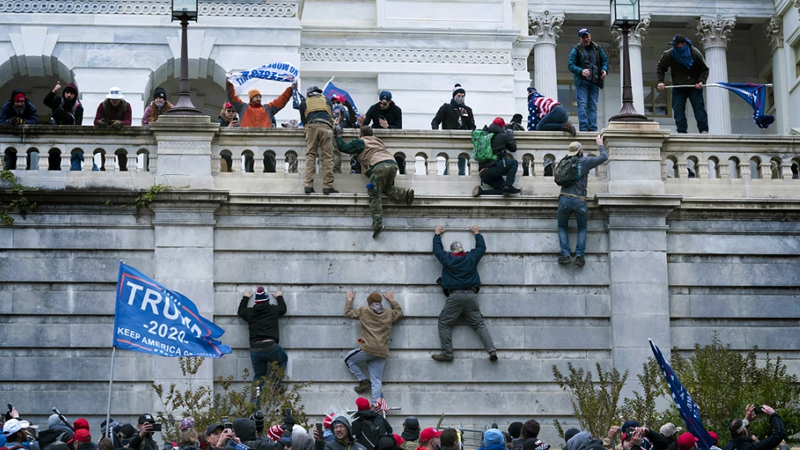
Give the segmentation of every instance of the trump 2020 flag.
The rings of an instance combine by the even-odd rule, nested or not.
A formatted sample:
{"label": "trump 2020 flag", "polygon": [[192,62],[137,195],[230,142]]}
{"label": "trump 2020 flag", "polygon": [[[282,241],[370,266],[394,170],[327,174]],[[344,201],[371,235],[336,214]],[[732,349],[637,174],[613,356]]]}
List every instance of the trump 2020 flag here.
{"label": "trump 2020 flag", "polygon": [[679,411],[681,417],[685,423],[688,431],[698,439],[697,443],[700,448],[705,450],[709,450],[714,443],[713,439],[703,427],[699,410],[688,391],[682,385],[665,359],[659,348],[650,340],[649,340],[652,351],[664,374],[675,404]]}
{"label": "trump 2020 flag", "polygon": [[334,95],[340,95],[344,97],[350,103],[357,115],[359,114],[356,105],[354,101],[348,92],[335,86],[332,82],[329,82],[324,89],[323,94],[326,98],[330,99]]}
{"label": "trump 2020 flag", "polygon": [[717,85],[733,92],[749,103],[754,110],[753,118],[757,126],[764,129],[768,128],[774,121],[776,117],[769,115],[764,115],[766,92],[767,87],[763,84],[739,83],[732,83],[718,82]]}
{"label": "trump 2020 flag", "polygon": [[264,80],[284,82],[293,82],[299,75],[299,71],[292,64],[283,62],[273,62],[275,63],[265,64],[256,68],[239,72],[233,72],[228,74],[227,79],[240,92],[256,81],[259,80]]}
{"label": "trump 2020 flag", "polygon": [[225,333],[222,329],[200,315],[196,307],[188,298],[177,292],[168,289],[132,267],[120,263],[116,297],[113,347],[162,356],[198,356],[216,358],[231,352],[230,346],[220,344],[219,338]]}

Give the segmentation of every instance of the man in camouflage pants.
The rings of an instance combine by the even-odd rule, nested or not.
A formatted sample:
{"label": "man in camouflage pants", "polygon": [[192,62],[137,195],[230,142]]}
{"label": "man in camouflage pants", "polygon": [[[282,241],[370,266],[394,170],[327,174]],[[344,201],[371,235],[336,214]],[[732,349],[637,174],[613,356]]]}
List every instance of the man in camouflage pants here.
{"label": "man in camouflage pants", "polygon": [[335,130],[337,145],[340,151],[348,154],[355,155],[362,167],[362,172],[371,179],[367,186],[371,198],[370,209],[373,221],[373,238],[377,238],[385,228],[382,221],[382,195],[386,195],[396,202],[405,202],[407,206],[412,204],[414,199],[414,189],[405,189],[394,186],[395,177],[398,171],[398,167],[393,155],[388,151],[382,141],[373,135],[372,127],[366,126],[360,127],[360,137],[346,143],[342,138],[343,130],[338,125]]}

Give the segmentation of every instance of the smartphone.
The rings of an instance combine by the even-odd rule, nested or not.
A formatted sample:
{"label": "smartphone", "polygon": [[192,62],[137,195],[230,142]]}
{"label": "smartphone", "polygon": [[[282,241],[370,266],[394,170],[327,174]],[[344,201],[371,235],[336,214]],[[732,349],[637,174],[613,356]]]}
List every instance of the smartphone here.
{"label": "smartphone", "polygon": [[223,417],[222,420],[223,424],[223,428],[228,429],[232,429],[232,423],[231,423],[229,418],[227,417]]}
{"label": "smartphone", "polygon": [[315,426],[316,427],[318,436],[322,439],[324,435],[323,424],[321,423],[316,423]]}
{"label": "smartphone", "polygon": [[151,431],[154,432],[161,432],[162,430],[162,425],[159,423],[153,423],[152,426]]}

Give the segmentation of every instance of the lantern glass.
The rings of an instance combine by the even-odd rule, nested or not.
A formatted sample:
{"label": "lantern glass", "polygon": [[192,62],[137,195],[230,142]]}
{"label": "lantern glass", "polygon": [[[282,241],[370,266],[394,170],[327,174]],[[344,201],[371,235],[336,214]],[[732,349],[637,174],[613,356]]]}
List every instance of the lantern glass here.
{"label": "lantern glass", "polygon": [[172,19],[178,19],[182,16],[188,16],[196,20],[197,15],[198,11],[198,0],[172,0]]}
{"label": "lantern glass", "polygon": [[638,0],[610,0],[611,25],[617,27],[622,27],[624,24],[629,26],[638,24],[640,20],[640,6]]}

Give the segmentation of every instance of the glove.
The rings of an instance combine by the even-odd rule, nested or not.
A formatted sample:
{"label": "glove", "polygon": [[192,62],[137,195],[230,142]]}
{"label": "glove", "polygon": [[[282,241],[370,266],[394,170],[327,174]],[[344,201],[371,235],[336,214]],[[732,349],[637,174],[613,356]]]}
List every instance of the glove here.
{"label": "glove", "polygon": [[104,128],[108,126],[109,124],[107,119],[104,118],[99,120],[96,126],[100,128]]}
{"label": "glove", "polygon": [[113,120],[111,123],[110,127],[116,130],[120,130],[122,127],[122,122],[118,120]]}
{"label": "glove", "polygon": [[24,124],[24,120],[20,117],[14,117],[9,123],[12,125],[20,125]]}
{"label": "glove", "polygon": [[337,125],[334,129],[335,135],[337,137],[341,137],[343,134],[343,129],[341,125]]}

